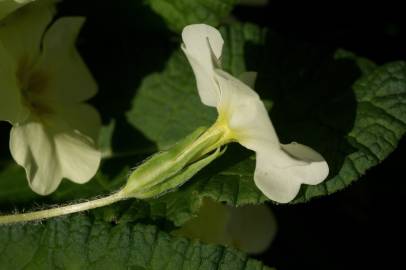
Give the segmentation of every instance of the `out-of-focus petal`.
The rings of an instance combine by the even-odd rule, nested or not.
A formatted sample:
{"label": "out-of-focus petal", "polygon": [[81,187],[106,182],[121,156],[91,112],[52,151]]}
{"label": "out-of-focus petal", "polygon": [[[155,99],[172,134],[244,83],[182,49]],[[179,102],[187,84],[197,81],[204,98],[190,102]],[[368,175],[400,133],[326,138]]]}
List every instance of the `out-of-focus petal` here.
{"label": "out-of-focus petal", "polygon": [[45,30],[49,23],[50,23],[55,12],[55,1],[47,0],[42,1],[35,1],[15,11],[2,21],[0,25],[0,39],[7,50],[14,58],[17,61],[23,61],[33,64],[40,52],[41,41]]}
{"label": "out-of-focus petal", "polygon": [[10,149],[13,157],[18,164],[25,168],[29,184],[33,191],[44,196],[51,193],[59,186],[63,176],[76,183],[85,183],[93,177],[99,167],[101,156],[100,152],[96,149],[95,144],[89,137],[83,135],[78,131],[66,129],[67,124],[63,125],[63,121],[59,122],[51,121],[44,123],[32,119],[26,123],[13,127],[10,136]]}
{"label": "out-of-focus petal", "polygon": [[232,245],[250,254],[258,254],[264,252],[271,244],[277,232],[277,225],[276,220],[270,208],[264,204],[259,205],[247,205],[236,207],[227,207],[231,212],[231,217],[229,221],[227,230],[232,236]]}
{"label": "out-of-focus petal", "polygon": [[4,48],[0,40],[0,78],[1,76],[0,85],[0,121],[8,121],[12,123],[15,123],[26,117],[28,112],[24,107],[21,102],[21,96],[16,76],[15,75],[15,64],[13,60]]}
{"label": "out-of-focus petal", "polygon": [[59,19],[49,28],[44,37],[42,54],[39,60],[38,67],[40,69],[46,70],[47,74],[50,79],[48,85],[47,99],[51,102],[56,101],[60,103],[75,103],[87,100],[96,94],[97,90],[97,85],[90,72],[77,51],[75,45],[76,38],[83,24],[85,19],[81,17],[64,17]]}
{"label": "out-of-focus petal", "polygon": [[2,19],[16,10],[26,4],[34,0],[0,0],[0,19]]}
{"label": "out-of-focus petal", "polygon": [[235,247],[248,253],[255,254],[261,253],[269,246],[273,239],[277,229],[277,225],[274,217],[270,209],[265,205],[248,205],[237,207],[233,207],[205,198],[200,209],[197,217],[190,220],[181,228],[173,233],[176,235],[197,239],[206,243],[214,244],[218,244]]}
{"label": "out-of-focus petal", "polygon": [[62,170],[60,166],[52,136],[44,127],[40,122],[30,121],[28,123],[12,127],[10,138],[10,150],[15,161],[25,169],[29,185],[34,192],[42,195],[46,195],[56,190],[62,179]]}
{"label": "out-of-focus petal", "polygon": [[96,173],[99,167],[101,159],[101,153],[96,148],[95,142],[89,138],[76,131],[72,131],[70,132],[64,132],[55,134],[54,139],[57,155],[63,176],[76,183],[85,183],[91,179]]}
{"label": "out-of-focus petal", "polygon": [[57,108],[55,108],[57,114],[61,118],[69,125],[69,129],[76,130],[85,135],[90,137],[94,142],[98,141],[98,137],[100,132],[101,126],[101,119],[99,114],[97,110],[93,107],[84,103],[69,106],[65,106],[61,105]]}
{"label": "out-of-focus petal", "polygon": [[230,233],[227,227],[229,221],[231,217],[231,213],[226,205],[216,202],[209,198],[205,198],[202,203],[201,207],[197,216],[186,223],[178,230],[173,232],[176,235],[187,237],[194,239],[198,239],[206,243],[217,244],[228,244],[232,242]]}

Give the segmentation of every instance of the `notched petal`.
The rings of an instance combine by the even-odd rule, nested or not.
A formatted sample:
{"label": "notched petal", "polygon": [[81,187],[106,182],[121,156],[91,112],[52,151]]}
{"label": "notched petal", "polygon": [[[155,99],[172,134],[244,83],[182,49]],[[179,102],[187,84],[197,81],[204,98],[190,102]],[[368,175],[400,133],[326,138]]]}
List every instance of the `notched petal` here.
{"label": "notched petal", "polygon": [[17,163],[25,169],[29,185],[33,191],[41,195],[46,195],[52,193],[59,185],[62,179],[62,171],[59,165],[52,138],[48,131],[44,127],[41,123],[32,121],[12,128],[10,136],[10,150],[13,157]]}
{"label": "notched petal", "polygon": [[282,145],[281,147],[277,147],[264,143],[257,152],[256,163],[256,167],[254,177],[255,182],[258,188],[270,199],[280,203],[286,203],[294,199],[298,193],[301,184],[315,185],[321,183],[328,175],[329,170],[326,162],[321,155],[309,147],[295,143],[287,145]]}
{"label": "notched petal", "polygon": [[224,41],[219,31],[215,28],[208,25],[202,24],[193,24],[185,27],[182,32],[182,38],[184,43],[184,47],[187,52],[194,57],[206,66],[211,67],[212,63],[211,61],[213,55],[218,61],[220,58],[222,53],[222,49]]}
{"label": "notched petal", "polygon": [[25,169],[29,184],[33,191],[41,195],[46,195],[55,191],[64,176],[75,183],[85,183],[93,177],[99,166],[101,158],[101,154],[97,149],[93,140],[77,131],[72,130],[58,129],[61,123],[49,123],[49,126],[37,121],[31,119],[31,121],[12,128],[10,139],[10,149],[13,157],[17,163]]}
{"label": "notched petal", "polygon": [[199,94],[202,101],[205,105],[215,107],[217,106],[219,97],[218,88],[214,80],[213,69],[219,67],[223,44],[224,42],[219,31],[216,29],[210,26],[202,24],[187,25],[183,30],[182,35],[183,43],[181,47],[190,63],[196,78],[196,81]]}

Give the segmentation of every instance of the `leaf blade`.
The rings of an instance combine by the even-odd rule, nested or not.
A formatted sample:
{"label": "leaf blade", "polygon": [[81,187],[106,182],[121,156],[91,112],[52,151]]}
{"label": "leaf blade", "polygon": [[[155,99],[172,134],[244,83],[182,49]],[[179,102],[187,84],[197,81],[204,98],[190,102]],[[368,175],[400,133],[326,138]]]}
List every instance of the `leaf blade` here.
{"label": "leaf blade", "polygon": [[0,266],[4,269],[152,269],[239,269],[243,270],[254,269],[261,270],[270,269],[259,262],[248,258],[244,253],[235,250],[213,245],[206,245],[198,242],[172,236],[167,233],[160,231],[155,226],[136,224],[127,224],[113,225],[97,220],[93,220],[83,215],[74,215],[67,218],[59,218],[36,224],[31,223],[0,227],[0,247],[2,247],[0,259]]}

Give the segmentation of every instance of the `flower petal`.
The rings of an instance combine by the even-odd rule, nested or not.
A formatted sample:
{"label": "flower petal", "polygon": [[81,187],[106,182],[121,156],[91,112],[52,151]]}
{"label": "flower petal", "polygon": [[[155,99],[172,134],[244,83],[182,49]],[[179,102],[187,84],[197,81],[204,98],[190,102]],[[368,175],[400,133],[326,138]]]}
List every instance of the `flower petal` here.
{"label": "flower petal", "polygon": [[46,71],[50,79],[48,83],[48,90],[47,95],[50,100],[56,100],[61,103],[75,103],[87,100],[96,94],[97,90],[97,85],[90,72],[77,51],[75,45],[76,39],[83,24],[85,19],[81,17],[64,17],[59,19],[49,28],[44,37],[42,54],[39,61],[38,68]]}
{"label": "flower petal", "polygon": [[217,87],[213,78],[213,67],[220,67],[220,59],[222,51],[222,47],[224,42],[219,31],[211,26],[203,24],[195,24],[187,26],[183,29],[182,36],[183,41],[182,48],[191,65],[196,78],[197,86],[200,97],[203,103],[206,105],[214,107],[217,105],[219,97]]}
{"label": "flower petal", "polygon": [[258,254],[264,252],[269,247],[275,236],[277,231],[277,225],[275,217],[269,207],[265,204],[259,205],[245,205],[237,207],[228,207],[229,211],[231,211],[231,215],[228,226],[226,231],[232,235],[232,245],[250,254]]}
{"label": "flower petal", "polygon": [[73,106],[64,106],[62,105],[56,108],[56,112],[60,118],[64,119],[67,123],[70,129],[77,130],[81,133],[85,135],[90,137],[94,142],[97,142],[101,127],[101,119],[99,114],[97,110],[91,106],[85,103],[81,103]]}
{"label": "flower petal", "polygon": [[37,122],[31,122],[18,126],[14,126],[11,131],[10,138],[10,148],[12,156],[18,164],[25,168],[26,173],[29,185],[34,192],[42,195],[46,195],[54,191],[60,183],[62,179],[62,171],[57,158],[56,157],[56,150],[51,135],[46,131],[41,123]]}
{"label": "flower petal", "polygon": [[225,245],[234,247],[248,253],[255,254],[263,252],[271,243],[276,233],[277,224],[274,216],[270,209],[265,205],[247,205],[235,207],[225,205],[220,202],[216,202],[209,198],[204,198],[197,217],[194,218],[185,223],[181,228],[173,232],[175,235],[199,240],[206,243]]}
{"label": "flower petal", "polygon": [[188,54],[196,59],[200,63],[205,67],[210,68],[217,64],[220,58],[222,53],[222,49],[224,42],[222,37],[219,31],[215,28],[208,25],[202,24],[193,24],[185,27],[182,32],[183,48]]}
{"label": "flower petal", "polygon": [[255,145],[258,140],[265,141],[279,145],[279,140],[263,103],[260,99],[257,93],[239,80],[227,73],[221,70],[215,70],[216,80],[220,88],[221,96],[218,108],[219,113],[219,117],[226,117],[228,120],[228,125],[235,134],[236,138],[235,139],[244,146],[255,151]]}
{"label": "flower petal", "polygon": [[0,40],[0,74],[1,78],[0,83],[0,121],[8,121],[12,123],[15,123],[26,117],[27,113],[28,113],[22,105],[20,92],[15,74],[15,64],[13,60],[4,48],[2,43]]}
{"label": "flower petal", "polygon": [[264,143],[259,141],[255,148],[257,149],[256,164],[254,179],[257,186],[268,198],[280,203],[286,203],[294,199],[300,189],[300,185],[304,183],[314,185],[323,181],[328,175],[329,170],[326,162],[320,154],[308,147],[300,144],[294,143],[276,148],[274,144]]}
{"label": "flower petal", "polygon": [[54,140],[63,176],[76,183],[82,184],[88,182],[96,173],[100,164],[101,158],[101,152],[97,150],[94,141],[78,132],[73,131],[71,132],[64,132],[56,134]]}
{"label": "flower petal", "polygon": [[65,177],[76,183],[85,183],[93,177],[99,167],[101,156],[100,152],[96,150],[95,146],[92,140],[77,131],[64,129],[64,124],[52,122],[45,124],[33,120],[24,124],[12,128],[10,139],[10,149],[13,157],[17,163],[25,168],[29,184],[33,191],[39,194],[44,195],[52,193],[59,185],[63,177]]}
{"label": "flower petal", "polygon": [[31,0],[26,1],[12,0],[0,0],[0,19],[2,19],[14,11],[19,8],[23,5],[29,2]]}
{"label": "flower petal", "polygon": [[19,9],[3,20],[0,26],[0,39],[9,53],[18,61],[24,61],[33,62],[40,52],[41,41],[45,30],[47,26],[50,22],[55,12],[55,1],[46,0],[44,1],[36,1],[25,6]]}

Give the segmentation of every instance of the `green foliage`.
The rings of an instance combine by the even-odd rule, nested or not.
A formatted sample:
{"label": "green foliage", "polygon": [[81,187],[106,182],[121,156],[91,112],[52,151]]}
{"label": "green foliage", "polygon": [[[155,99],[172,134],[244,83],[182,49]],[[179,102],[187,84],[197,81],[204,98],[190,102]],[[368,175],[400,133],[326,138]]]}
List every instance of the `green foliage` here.
{"label": "green foliage", "polygon": [[406,64],[403,62],[393,62],[377,68],[369,74],[362,77],[354,83],[352,88],[357,102],[356,111],[353,127],[345,136],[348,143],[353,149],[345,158],[337,174],[333,174],[328,180],[317,186],[308,186],[304,187],[300,196],[296,198],[295,202],[304,201],[316,196],[331,194],[346,187],[359,178],[370,168],[378,164],[386,158],[397,146],[399,141],[406,131],[406,112],[405,108],[406,98]]}
{"label": "green foliage", "polygon": [[[242,25],[238,24],[220,29],[226,41],[222,60],[224,68],[236,76],[247,70],[258,70],[259,74],[256,89],[263,98],[272,101],[271,117],[282,142],[296,141],[307,144],[321,152],[326,157],[331,169],[329,179],[317,186],[303,186],[299,195],[294,202],[302,202],[318,196],[330,194],[347,186],[360,177],[369,168],[379,163],[394,149],[405,130],[404,96],[406,87],[405,68],[402,62],[391,63],[378,67],[370,61],[341,50],[334,52],[310,47],[305,44],[297,45],[249,24]],[[164,70],[146,77],[138,90],[133,102],[133,106],[127,115],[130,123],[145,134],[148,139],[156,143],[159,149],[165,149],[200,126],[209,125],[217,118],[215,110],[201,104],[197,93],[192,71],[181,51],[176,51],[169,60]],[[233,144],[220,159],[205,169],[177,191],[146,203],[136,202],[143,210],[116,208],[108,218],[114,220],[133,220],[131,210],[136,218],[168,219],[176,225],[181,225],[198,212],[203,198],[207,197],[233,205],[258,204],[267,200],[257,188],[252,180],[255,164],[255,155],[239,146]],[[110,169],[114,166],[114,153],[111,160],[105,161],[100,172],[95,179],[84,185],[64,183],[58,191],[46,199],[38,199],[26,186],[23,172],[15,166],[2,172],[5,178],[14,181],[1,181],[2,190],[11,190],[15,196],[10,197],[8,192],[0,193],[0,200],[3,205],[25,205],[34,198],[39,202],[61,202],[109,193],[124,184],[129,168]],[[136,164],[128,159],[124,159],[125,164]],[[105,130],[112,134],[112,126]]]}
{"label": "green foliage", "polygon": [[73,269],[95,269],[99,270],[130,269],[144,270],[163,269],[185,269],[189,270],[198,269],[262,270],[269,269],[259,262],[251,259],[241,252],[220,246],[203,244],[181,238],[175,238],[153,226],[137,224],[126,224],[112,225],[108,223],[90,219],[80,214],[62,218],[58,218],[41,223],[33,224],[22,224],[11,226],[0,226],[0,264],[2,269]]}
{"label": "green foliage", "polygon": [[147,0],[153,10],[164,18],[169,28],[179,33],[186,25],[196,23],[205,23],[210,25],[217,26],[222,19],[229,14],[236,0]]}

